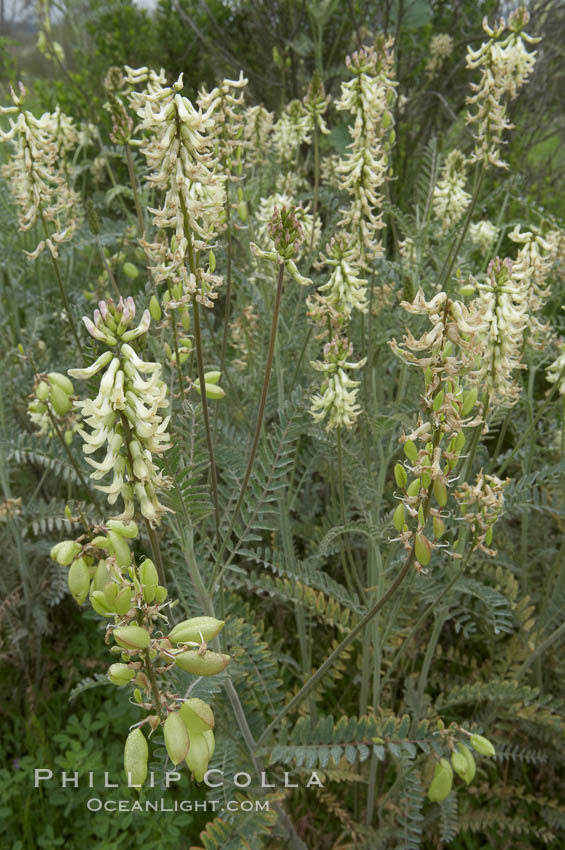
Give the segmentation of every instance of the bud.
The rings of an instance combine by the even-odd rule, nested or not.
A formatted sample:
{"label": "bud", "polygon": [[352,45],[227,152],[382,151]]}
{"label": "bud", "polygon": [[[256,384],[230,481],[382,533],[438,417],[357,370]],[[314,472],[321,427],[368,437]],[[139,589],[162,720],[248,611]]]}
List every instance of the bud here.
{"label": "bud", "polygon": [[206,651],[202,656],[198,651],[190,650],[175,656],[175,663],[184,671],[199,676],[210,676],[215,675],[221,672],[226,668],[230,661],[229,656],[210,651]]}
{"label": "bud", "polygon": [[208,616],[201,616],[182,621],[173,628],[168,637],[174,643],[199,642],[203,641],[208,642],[218,635],[224,626],[224,622]]}
{"label": "bud", "polygon": [[470,742],[473,749],[481,755],[491,757],[495,755],[495,749],[491,742],[486,738],[480,735],[475,734],[471,736]]}
{"label": "bud", "polygon": [[90,586],[90,573],[84,558],[77,558],[72,564],[69,570],[68,577],[68,586],[71,593],[79,605],[82,605],[87,598]]}
{"label": "bud", "polygon": [[110,666],[108,673],[108,677],[113,684],[120,686],[127,684],[135,675],[135,671],[125,663],[115,663]]}
{"label": "bud", "polygon": [[185,701],[182,705],[179,713],[189,732],[190,733],[202,733],[214,728],[214,716],[211,707],[201,699],[197,698],[192,698]]}
{"label": "bud", "polygon": [[89,228],[93,235],[99,235],[100,231],[100,222],[98,214],[93,203],[91,199],[86,200],[86,217]]}
{"label": "bud", "polygon": [[452,768],[448,760],[442,757],[439,762],[435,764],[434,776],[428,790],[428,798],[433,802],[441,802],[446,799],[452,789],[453,773]]}
{"label": "bud", "polygon": [[174,765],[178,764],[186,758],[189,751],[190,742],[187,728],[179,712],[175,711],[168,714],[164,724],[164,736],[167,752]]}
{"label": "bud", "polygon": [[65,540],[53,546],[50,552],[50,557],[59,564],[63,566],[68,566],[72,562],[76,555],[80,552],[82,547],[76,541]]}
{"label": "bud", "polygon": [[140,728],[135,728],[127,737],[124,750],[124,767],[129,786],[141,787],[144,783],[147,776],[148,750],[148,746],[146,738]]}
{"label": "bud", "polygon": [[114,638],[119,646],[126,649],[138,650],[147,649],[150,643],[150,636],[148,631],[140,626],[134,625],[130,625],[114,629],[113,634]]}

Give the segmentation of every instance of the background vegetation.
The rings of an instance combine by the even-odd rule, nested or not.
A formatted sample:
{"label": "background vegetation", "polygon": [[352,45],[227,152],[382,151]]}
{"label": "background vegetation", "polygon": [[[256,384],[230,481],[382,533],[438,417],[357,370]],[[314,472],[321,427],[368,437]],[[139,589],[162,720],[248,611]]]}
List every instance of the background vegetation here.
{"label": "background vegetation", "polygon": [[[3,559],[0,581],[1,730],[0,841],[14,848],[135,845],[156,848],[432,848],[463,850],[560,847],[565,833],[563,754],[564,713],[565,551],[563,402],[545,376],[563,333],[563,259],[553,265],[543,319],[550,327],[540,346],[525,349],[519,403],[492,411],[487,435],[478,437],[472,469],[511,477],[495,535],[496,555],[472,552],[461,575],[456,564],[437,550],[428,575],[414,572],[309,696],[282,720],[259,752],[279,783],[286,770],[303,780],[316,768],[326,786],[272,793],[294,826],[290,840],[275,813],[94,816],[85,809],[90,790],[33,789],[33,767],[121,774],[126,731],[138,712],[105,678],[109,659],[98,616],[77,606],[67,590],[66,571],[48,558],[52,544],[73,534],[78,514],[102,522],[105,502],[76,471],[86,472],[76,434],[68,452],[56,439],[37,435],[26,411],[36,372],[77,367],[73,339],[48,254],[31,263],[23,254],[38,243],[34,232],[20,232],[7,180],[0,191],[0,353],[0,531]],[[112,124],[104,82],[109,66],[163,67],[170,81],[184,73],[185,95],[194,100],[200,88],[245,73],[247,105],[262,103],[278,117],[289,100],[303,98],[316,71],[334,102],[347,75],[344,57],[382,32],[395,40],[395,77],[404,107],[397,107],[385,211],[384,255],[370,266],[371,312],[351,323],[356,357],[366,356],[359,423],[344,434],[340,469],[335,436],[313,421],[308,407],[319,377],[308,365],[321,355],[300,287],[286,282],[263,438],[241,515],[228,539],[222,591],[231,675],[256,741],[392,581],[404,562],[391,521],[401,432],[413,428],[423,389],[419,375],[393,356],[387,343],[410,325],[399,301],[413,298],[419,286],[431,298],[456,236],[425,216],[445,156],[454,146],[469,151],[472,142],[463,117],[470,84],[464,50],[481,44],[483,15],[492,22],[509,4],[426,0],[392,2],[160,0],[152,15],[127,0],[63,0],[38,8],[44,48],[36,49],[37,31],[5,21],[0,43],[0,102],[9,104],[9,84],[22,80],[28,92],[25,106],[38,114],[56,109],[98,128],[70,154],[69,167],[85,208],[90,201],[102,224],[96,237],[84,218],[73,240],[61,248],[61,264],[73,316],[91,315],[97,299],[112,295],[99,246],[123,294],[134,296],[140,313],[154,292],[138,240],[136,212],[124,150],[110,138]],[[225,322],[230,321],[222,400],[212,410],[224,534],[246,465],[264,372],[275,283],[250,255],[261,198],[274,193],[281,175],[299,171],[307,180],[295,191],[295,203],[311,204],[315,167],[313,147],[302,143],[295,162],[284,164],[271,152],[246,170],[243,185],[247,213],[234,228],[230,260],[224,240],[215,252],[221,274],[233,262],[233,296],[229,318],[223,293],[203,324],[206,368],[218,368]],[[532,3],[528,32],[542,37],[533,77],[509,110],[517,130],[508,134],[507,173],[490,170],[474,212],[499,224],[498,256],[511,256],[515,248],[507,234],[517,225],[558,231],[565,219],[562,3]],[[159,533],[169,588],[187,617],[201,611],[185,562],[189,532],[205,579],[212,577],[214,526],[205,435],[199,396],[175,397],[173,443],[163,469],[176,480],[167,498],[174,512]],[[483,733],[496,745],[496,759],[480,761],[476,781],[435,806],[425,799],[438,720]],[[229,776],[254,769],[221,683],[212,679],[205,690],[217,714],[217,765]],[[446,285],[455,298],[468,274],[483,275],[489,258],[468,240],[458,246],[457,273]],[[321,161],[343,154],[349,139],[346,118],[329,104],[330,134],[319,138]],[[333,234],[343,196],[322,178],[319,202],[324,246]],[[175,388],[176,368],[164,346],[172,344],[170,326],[156,323],[149,347]],[[431,38],[440,32],[450,34],[454,47],[437,72],[428,71]],[[166,792],[169,799],[205,799],[208,790],[193,783]],[[318,285],[325,282],[310,253],[299,266]],[[412,237],[419,260],[407,268],[400,243]],[[185,376],[197,377],[194,352],[183,366]],[[150,227],[151,192],[144,190],[145,226]],[[136,152],[133,167],[140,183],[146,164]],[[153,758],[156,770],[166,761],[162,747]],[[344,559],[360,583],[346,581]],[[227,799],[240,793],[228,782],[223,791]]]}

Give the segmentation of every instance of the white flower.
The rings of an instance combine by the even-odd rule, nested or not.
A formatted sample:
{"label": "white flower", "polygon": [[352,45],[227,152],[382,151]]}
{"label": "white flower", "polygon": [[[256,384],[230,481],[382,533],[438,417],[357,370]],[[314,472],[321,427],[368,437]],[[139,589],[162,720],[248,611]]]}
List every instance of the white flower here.
{"label": "white flower", "polygon": [[280,158],[288,163],[295,162],[300,145],[311,141],[311,121],[300,100],[292,100],[285,107],[279,119],[274,126],[272,136],[272,141],[275,149]]}
{"label": "white flower", "polygon": [[447,157],[437,184],[434,188],[433,197],[433,209],[435,216],[442,221],[442,231],[448,230],[460,221],[471,201],[471,195],[463,190],[466,182],[465,165],[465,158],[459,150],[452,150]]}
{"label": "white flower", "polygon": [[395,96],[395,83],[391,78],[393,64],[392,41],[382,40],[377,49],[364,47],[347,59],[347,64],[354,77],[341,85],[341,97],[335,103],[337,109],[351,113],[353,117],[353,126],[349,128],[352,140],[337,167],[340,178],[339,186],[351,196],[349,206],[341,210],[343,216],[338,225],[346,234],[351,244],[357,246],[363,259],[379,256],[381,252],[380,233],[383,227],[381,207],[383,198],[382,191],[388,166],[387,143],[386,137],[392,128],[392,106]]}
{"label": "white flower", "polygon": [[478,222],[471,224],[469,228],[470,237],[473,244],[479,248],[483,255],[488,256],[492,249],[498,236],[498,228],[488,220],[482,220]]}

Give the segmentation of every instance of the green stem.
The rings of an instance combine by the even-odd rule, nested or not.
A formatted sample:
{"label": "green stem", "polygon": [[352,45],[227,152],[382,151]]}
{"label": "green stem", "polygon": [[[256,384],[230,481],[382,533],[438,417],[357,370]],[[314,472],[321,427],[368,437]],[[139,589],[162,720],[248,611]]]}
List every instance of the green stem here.
{"label": "green stem", "polygon": [[142,208],[140,203],[131,151],[129,144],[124,144],[126,155],[129,176],[133,194],[136,213],[139,237],[142,238],[145,230]]}
{"label": "green stem", "polygon": [[150,681],[155,707],[159,717],[162,721],[163,717],[163,707],[160,692],[157,683],[151,660],[149,649],[145,649],[143,652],[145,670]]}
{"label": "green stem", "polygon": [[237,520],[251,474],[260,438],[271,373],[282,293],[284,276],[284,263],[280,263],[278,274],[277,288],[271,328],[269,347],[265,369],[265,373],[257,418],[255,432],[247,466],[236,505],[232,517],[229,527],[221,544],[214,568],[211,581],[212,586],[222,557],[224,553],[229,539]]}
{"label": "green stem", "polygon": [[199,311],[199,305],[195,294],[192,299],[194,319],[194,333],[202,408],[211,473],[211,490],[214,507],[216,530],[216,537],[217,545],[220,546],[220,513],[217,480],[217,470],[213,446],[205,384],[203,356],[201,334]]}
{"label": "green stem", "polygon": [[65,441],[64,436],[61,431],[51,409],[49,402],[46,403],[47,412],[52,424],[72,466],[84,488],[88,491],[90,489],[79,468],[68,446]]}
{"label": "green stem", "polygon": [[166,586],[165,572],[160,548],[158,539],[154,529],[150,525],[149,521],[145,517],[145,523],[151,546],[153,556],[156,565],[159,578],[159,582],[162,586]]}
{"label": "green stem", "polygon": [[[82,348],[74,322],[70,306],[60,271],[59,265],[57,260],[50,250],[50,254],[54,268],[57,281],[64,306],[77,347],[80,354],[84,360],[84,354]],[[46,239],[50,238],[49,232],[43,211],[39,211]]]}
{"label": "green stem", "polygon": [[289,702],[281,710],[261,735],[257,742],[257,747],[259,747],[287,714],[298,706],[308,696],[311,691],[333,666],[343,651],[349,646],[394,594],[409,573],[414,561],[414,546],[413,546],[402,569],[387,591],[359,622],[355,628],[342,640],[316,672]]}

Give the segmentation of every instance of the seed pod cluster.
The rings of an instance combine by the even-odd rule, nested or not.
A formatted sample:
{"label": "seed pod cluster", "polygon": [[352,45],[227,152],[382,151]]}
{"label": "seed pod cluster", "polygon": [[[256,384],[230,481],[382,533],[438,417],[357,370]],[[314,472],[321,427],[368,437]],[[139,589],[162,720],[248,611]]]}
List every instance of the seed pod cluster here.
{"label": "seed pod cluster", "polygon": [[38,434],[53,437],[55,433],[52,417],[60,423],[63,427],[65,442],[70,445],[74,431],[78,430],[79,425],[74,416],[71,415],[73,404],[74,388],[72,383],[68,377],[58,372],[51,372],[46,375],[38,376],[34,391],[34,395],[28,405],[28,415],[33,423],[38,429]]}
{"label": "seed pod cluster", "polygon": [[[474,779],[476,772],[476,762],[471,750],[464,741],[458,740],[455,744],[452,738],[450,744],[452,748],[450,761],[446,758],[439,758],[434,767],[434,774],[428,790],[428,798],[433,802],[441,802],[448,796],[452,789],[454,773],[468,785]],[[469,741],[472,749],[478,754],[491,757],[495,755],[495,750],[491,742],[483,736],[477,734],[469,735]]]}

